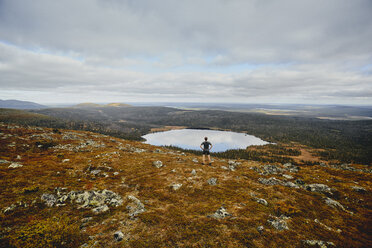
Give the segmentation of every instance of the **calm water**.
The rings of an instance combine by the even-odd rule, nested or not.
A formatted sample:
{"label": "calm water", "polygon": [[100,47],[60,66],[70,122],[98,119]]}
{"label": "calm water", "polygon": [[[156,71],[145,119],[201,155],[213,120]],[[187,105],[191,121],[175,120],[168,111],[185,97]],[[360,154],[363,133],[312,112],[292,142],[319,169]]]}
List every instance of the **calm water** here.
{"label": "calm water", "polygon": [[262,145],[269,144],[269,142],[264,141],[254,136],[241,133],[226,131],[205,130],[191,129],[184,129],[180,130],[174,130],[162,132],[153,133],[141,136],[146,139],[145,143],[158,146],[170,145],[175,146],[186,149],[200,150],[200,144],[204,141],[204,137],[208,137],[208,141],[212,143],[213,147],[211,152],[220,152],[225,151],[231,149],[244,149],[248,146],[255,145]]}

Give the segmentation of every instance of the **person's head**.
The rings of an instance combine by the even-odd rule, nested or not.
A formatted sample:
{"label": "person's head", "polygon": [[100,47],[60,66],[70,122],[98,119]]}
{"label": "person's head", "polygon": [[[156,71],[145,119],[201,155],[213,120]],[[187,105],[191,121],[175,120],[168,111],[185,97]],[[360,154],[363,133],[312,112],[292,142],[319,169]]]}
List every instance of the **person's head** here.
{"label": "person's head", "polygon": [[208,137],[204,137],[204,140],[207,141],[208,139]]}

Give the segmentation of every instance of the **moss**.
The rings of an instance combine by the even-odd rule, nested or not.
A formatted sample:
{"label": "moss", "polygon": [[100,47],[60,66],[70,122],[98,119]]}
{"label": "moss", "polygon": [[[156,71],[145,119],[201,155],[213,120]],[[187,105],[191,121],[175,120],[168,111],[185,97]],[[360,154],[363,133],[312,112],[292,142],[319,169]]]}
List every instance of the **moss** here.
{"label": "moss", "polygon": [[43,220],[38,220],[31,223],[25,225],[20,228],[12,233],[7,237],[11,245],[18,248],[42,248],[65,247],[76,247],[86,239],[79,233],[79,226],[75,223],[68,217],[61,216],[57,217],[50,218]]}

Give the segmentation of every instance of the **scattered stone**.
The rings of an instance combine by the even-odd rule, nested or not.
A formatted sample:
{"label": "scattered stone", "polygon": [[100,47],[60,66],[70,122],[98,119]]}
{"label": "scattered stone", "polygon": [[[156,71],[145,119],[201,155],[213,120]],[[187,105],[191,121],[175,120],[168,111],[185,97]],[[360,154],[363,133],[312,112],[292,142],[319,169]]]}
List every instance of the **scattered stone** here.
{"label": "scattered stone", "polygon": [[4,208],[3,213],[5,214],[9,213],[13,211],[17,208],[17,205],[16,204],[12,204],[11,206]]}
{"label": "scattered stone", "polygon": [[271,216],[272,218],[267,221],[272,225],[272,226],[278,230],[287,230],[289,229],[286,221],[287,219],[288,221],[289,217],[283,216],[283,215],[279,217]]}
{"label": "scattered stone", "polygon": [[355,191],[361,193],[365,193],[368,191],[366,189],[360,186],[352,186],[351,188]]}
{"label": "scattered stone", "polygon": [[69,159],[63,159],[62,162],[63,163],[69,162],[71,160]]}
{"label": "scattered stone", "polygon": [[113,175],[115,176],[119,175],[119,172],[114,172]]}
{"label": "scattered stone", "polygon": [[198,159],[197,158],[193,158],[192,160],[194,163],[198,163]]}
{"label": "scattered stone", "polygon": [[262,226],[258,226],[257,229],[257,231],[261,234],[262,234],[265,228]]}
{"label": "scattered stone", "polygon": [[215,178],[211,178],[207,180],[208,184],[211,185],[217,185],[217,179]]}
{"label": "scattered stone", "polygon": [[6,160],[0,159],[0,164],[9,163],[11,162]]}
{"label": "scattered stone", "polygon": [[334,248],[335,246],[336,245],[332,242],[328,242],[319,240],[302,240],[303,244],[306,246],[316,246],[321,248],[325,248],[333,246]]}
{"label": "scattered stone", "polygon": [[79,204],[79,208],[95,208],[91,210],[96,213],[104,212],[108,210],[108,206],[117,207],[122,205],[123,201],[121,197],[115,193],[106,189],[101,191],[72,191],[67,193],[65,188],[55,188],[56,195],[52,194],[43,194],[40,199],[45,202],[47,206],[51,207],[55,205],[60,206],[66,205],[64,204],[68,202]]}
{"label": "scattered stone", "polygon": [[326,193],[332,194],[331,189],[330,187],[324,184],[310,184],[306,186],[306,189],[313,192]]}
{"label": "scattered stone", "polygon": [[133,203],[127,205],[127,210],[129,210],[129,215],[132,219],[133,218],[137,217],[137,215],[142,213],[146,211],[144,204],[138,199],[135,197],[131,195],[130,194],[127,198]]}
{"label": "scattered stone", "polygon": [[21,160],[23,158],[19,155],[17,155],[16,159],[19,160]]}
{"label": "scattered stone", "polygon": [[41,196],[41,200],[44,201],[45,201],[46,205],[49,207],[55,206],[53,205],[55,204],[57,200],[55,196],[56,195],[50,194],[44,194]]}
{"label": "scattered stone", "polygon": [[192,175],[195,176],[197,175],[195,174],[197,174],[195,169],[194,168],[191,172]]}
{"label": "scattered stone", "polygon": [[268,204],[266,200],[262,198],[258,198],[260,199],[257,199],[257,202],[263,205],[267,206]]}
{"label": "scattered stone", "polygon": [[294,188],[299,188],[299,186],[292,182],[286,182],[282,185],[284,186]]}
{"label": "scattered stone", "polygon": [[7,167],[10,168],[16,168],[23,167],[23,165],[17,162],[13,162]]}
{"label": "scattered stone", "polygon": [[95,176],[96,176],[102,171],[100,170],[92,170],[90,173]]}
{"label": "scattered stone", "polygon": [[118,231],[114,233],[114,239],[118,242],[123,240],[124,236],[124,234],[120,231]]}
{"label": "scattered stone", "polygon": [[300,179],[296,179],[295,182],[295,183],[299,185],[303,185],[306,183],[304,181]]}
{"label": "scattered stone", "polygon": [[164,152],[160,149],[156,149],[155,151],[154,149],[154,153],[162,153]]}
{"label": "scattered stone", "polygon": [[159,168],[163,167],[163,163],[160,161],[154,161],[153,164],[153,166],[157,167],[155,168]]}
{"label": "scattered stone", "polygon": [[285,178],[291,180],[289,179],[293,179],[293,176],[285,174],[281,175]]}
{"label": "scattered stone", "polygon": [[284,182],[280,180],[275,178],[276,177],[272,177],[268,179],[263,178],[259,178],[258,180],[261,184],[268,185],[283,185]]}
{"label": "scattered stone", "polygon": [[105,205],[97,207],[92,209],[93,213],[98,214],[106,212],[110,209],[109,208],[105,203]]}
{"label": "scattered stone", "polygon": [[225,170],[229,170],[229,168],[225,166],[221,166],[221,168]]}
{"label": "scattered stone", "polygon": [[339,202],[327,197],[326,199],[325,197],[325,203],[329,206],[334,207],[332,208],[337,208],[341,209],[345,211],[345,209]]}
{"label": "scattered stone", "polygon": [[172,183],[171,188],[175,191],[182,187],[182,184],[173,184]]}
{"label": "scattered stone", "polygon": [[227,212],[225,208],[222,205],[214,214],[207,216],[209,217],[217,219],[222,219],[229,216],[233,216],[231,214]]}

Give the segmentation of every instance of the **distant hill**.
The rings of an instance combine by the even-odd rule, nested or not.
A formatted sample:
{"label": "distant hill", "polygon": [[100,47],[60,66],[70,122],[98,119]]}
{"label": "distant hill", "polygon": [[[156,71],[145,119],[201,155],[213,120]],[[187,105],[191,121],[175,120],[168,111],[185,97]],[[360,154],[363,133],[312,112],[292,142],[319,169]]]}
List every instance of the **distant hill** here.
{"label": "distant hill", "polygon": [[110,107],[129,107],[132,105],[121,103],[114,103],[104,104],[88,103],[81,103],[74,106],[72,107],[77,108],[93,108]]}
{"label": "distant hill", "polygon": [[132,105],[120,103],[110,103],[103,106],[110,107],[131,107]]}
{"label": "distant hill", "polygon": [[27,101],[13,100],[1,100],[0,98],[0,108],[4,108],[19,109],[38,109],[47,108],[47,106],[32,102]]}

